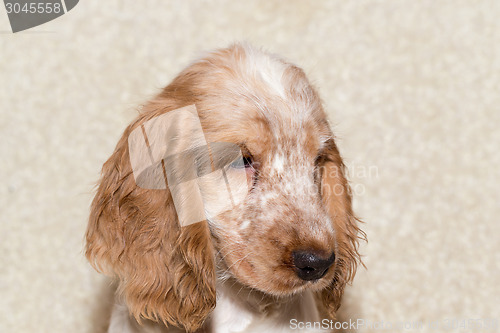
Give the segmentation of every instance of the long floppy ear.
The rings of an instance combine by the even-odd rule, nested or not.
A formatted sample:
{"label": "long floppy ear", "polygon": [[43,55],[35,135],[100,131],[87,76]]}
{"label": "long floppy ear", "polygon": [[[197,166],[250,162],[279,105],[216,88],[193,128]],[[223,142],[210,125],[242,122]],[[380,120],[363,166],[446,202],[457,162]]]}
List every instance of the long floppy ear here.
{"label": "long floppy ear", "polygon": [[323,201],[329,215],[333,222],[336,235],[337,247],[336,251],[335,274],[333,281],[326,289],[322,290],[319,296],[322,303],[325,314],[332,318],[335,318],[335,313],[340,306],[343,293],[346,284],[352,282],[357,268],[358,263],[361,263],[360,256],[358,250],[359,240],[366,240],[366,235],[358,226],[359,220],[354,214],[352,210],[351,197],[351,191],[345,175],[345,167],[342,160],[333,138],[327,141],[327,145],[325,155],[322,161],[321,172],[321,190]]}
{"label": "long floppy ear", "polygon": [[[103,166],[102,174],[92,206],[86,237],[86,255],[91,264],[100,272],[119,278],[119,290],[124,296],[130,312],[139,322],[143,318],[184,328],[190,332],[199,328],[215,306],[216,299],[215,284],[214,253],[207,221],[180,227],[171,194],[168,189],[146,189],[138,187],[135,182],[129,158],[128,136],[136,128],[153,117],[175,107],[165,106],[169,102],[155,101],[154,105],[140,115],[138,119],[125,130],[112,155]],[[159,110],[157,105],[164,105]]]}

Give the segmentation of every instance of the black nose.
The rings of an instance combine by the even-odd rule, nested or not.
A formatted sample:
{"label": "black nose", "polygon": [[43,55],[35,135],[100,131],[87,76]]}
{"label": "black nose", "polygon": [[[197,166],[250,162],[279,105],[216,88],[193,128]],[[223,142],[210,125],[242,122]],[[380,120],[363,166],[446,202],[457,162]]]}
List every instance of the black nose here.
{"label": "black nose", "polygon": [[328,257],[321,256],[316,253],[312,251],[294,251],[292,255],[296,273],[299,278],[306,281],[315,280],[319,279],[324,276],[329,268],[335,260],[335,254],[333,253]]}

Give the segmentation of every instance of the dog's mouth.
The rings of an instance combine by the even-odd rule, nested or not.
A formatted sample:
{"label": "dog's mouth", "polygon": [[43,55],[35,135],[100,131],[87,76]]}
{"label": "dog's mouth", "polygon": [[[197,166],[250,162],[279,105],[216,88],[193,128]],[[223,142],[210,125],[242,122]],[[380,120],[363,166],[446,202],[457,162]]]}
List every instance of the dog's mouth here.
{"label": "dog's mouth", "polygon": [[314,279],[310,279],[306,280],[298,277],[296,272],[292,271],[287,272],[288,278],[285,278],[277,280],[272,285],[268,286],[274,290],[267,290],[269,293],[277,295],[292,295],[307,290],[314,291],[318,291],[322,290],[332,283],[330,281],[334,278],[330,276],[330,271],[333,271],[333,268],[330,268],[321,273],[322,276]]}
{"label": "dog's mouth", "polygon": [[223,278],[229,278],[234,279],[242,284],[270,295],[273,295],[278,297],[296,294],[306,290],[319,291],[327,287],[333,278],[334,264],[319,271],[315,268],[306,266],[307,267],[298,268],[289,263],[259,265],[250,260],[235,259],[235,263],[226,263],[227,266],[219,272],[224,275]]}
{"label": "dog's mouth", "polygon": [[319,291],[330,285],[334,277],[335,265],[334,258],[328,257],[328,263],[322,264],[325,266],[317,265],[305,265],[298,259],[295,264],[290,261],[276,265],[271,264],[259,274],[259,272],[254,273],[260,277],[258,285],[254,284],[255,281],[248,281],[252,286],[265,292],[277,296],[292,295],[306,290]]}

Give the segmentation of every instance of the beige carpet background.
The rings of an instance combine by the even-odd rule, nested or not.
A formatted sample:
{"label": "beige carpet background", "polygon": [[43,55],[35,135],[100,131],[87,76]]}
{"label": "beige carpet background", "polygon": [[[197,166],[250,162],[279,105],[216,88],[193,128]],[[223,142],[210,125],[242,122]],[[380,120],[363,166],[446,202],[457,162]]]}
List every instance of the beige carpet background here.
{"label": "beige carpet background", "polygon": [[[0,169],[0,332],[103,332],[112,294],[108,281],[93,271],[82,257],[83,237],[93,187],[103,162],[110,155],[123,129],[135,117],[135,107],[151,96],[202,51],[228,45],[232,41],[244,39],[282,55],[302,66],[319,88],[350,171],[356,195],[355,208],[364,221],[369,243],[362,247],[367,270],[361,268],[345,299],[341,319],[360,318],[373,322],[424,321],[424,328],[404,329],[361,328],[360,332],[446,332],[428,325],[432,320],[444,324],[447,319],[496,319],[499,328],[474,332],[500,332],[500,244],[499,203],[500,119],[500,1],[115,1],[82,0],[73,11],[53,21],[23,33],[11,34],[4,8],[0,9]],[[470,332],[470,329],[453,329],[449,332]]]}

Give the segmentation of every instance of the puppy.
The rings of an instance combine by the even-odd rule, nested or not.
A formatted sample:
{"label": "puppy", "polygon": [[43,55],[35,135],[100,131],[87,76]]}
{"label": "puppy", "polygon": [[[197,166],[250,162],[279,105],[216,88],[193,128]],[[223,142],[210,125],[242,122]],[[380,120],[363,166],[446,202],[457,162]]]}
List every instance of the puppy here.
{"label": "puppy", "polygon": [[[241,43],[211,53],[187,67],[157,96],[145,105],[137,118],[128,126],[110,158],[105,162],[92,206],[86,237],[86,256],[94,268],[118,280],[117,300],[108,332],[296,332],[291,323],[320,321],[324,318],[334,318],[341,301],[345,285],[352,281],[359,261],[358,242],[365,237],[351,208],[351,196],[342,161],[319,97],[300,68],[276,56]],[[134,172],[130,142],[130,136],[143,130],[145,124],[187,106],[198,117],[205,142],[225,142],[237,147],[241,162],[227,166],[226,172],[243,172],[246,178],[247,191],[228,209],[189,225],[180,225],[181,214],[168,176],[163,187],[140,186],[138,177]],[[182,201],[189,212],[190,194],[183,196]],[[180,133],[179,141],[189,141],[190,135]],[[162,162],[163,172],[169,172],[168,163]],[[182,132],[180,124],[176,130]]]}

